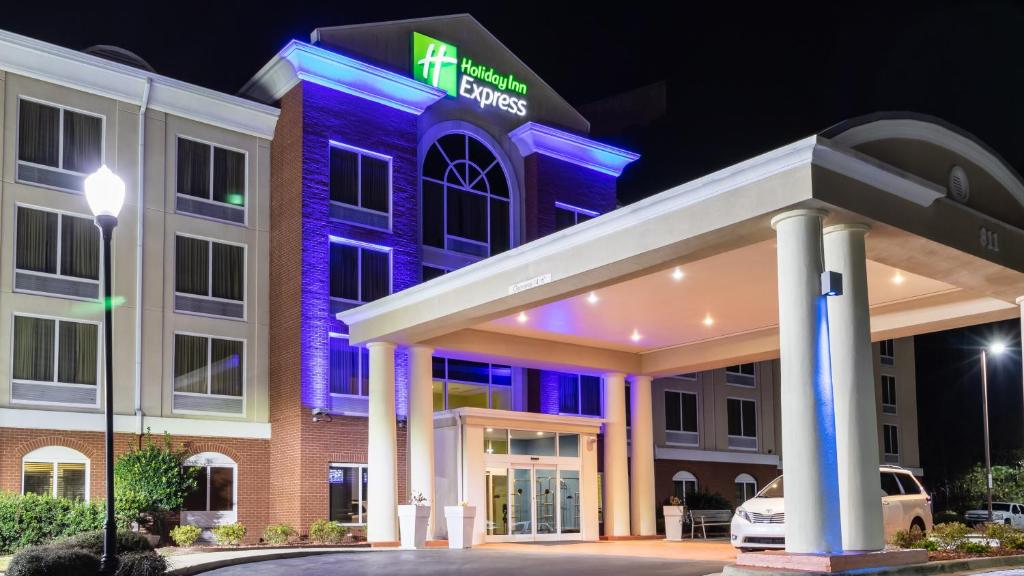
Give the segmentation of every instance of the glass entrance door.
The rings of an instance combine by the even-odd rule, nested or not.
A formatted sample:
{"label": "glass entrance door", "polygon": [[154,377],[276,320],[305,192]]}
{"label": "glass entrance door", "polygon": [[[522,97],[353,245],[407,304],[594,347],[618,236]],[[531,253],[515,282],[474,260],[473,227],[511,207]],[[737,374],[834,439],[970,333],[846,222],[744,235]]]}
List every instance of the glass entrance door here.
{"label": "glass entrance door", "polygon": [[532,512],[533,504],[533,497],[532,466],[512,468],[511,473],[512,479],[509,500],[512,505],[512,527],[511,534],[517,536],[532,536],[534,527]]}
{"label": "glass entrance door", "polygon": [[579,469],[539,465],[513,465],[508,469],[492,467],[487,468],[488,499],[487,522],[489,536],[512,536],[514,540],[528,541],[560,539],[564,535],[578,535],[580,531],[580,494]]}

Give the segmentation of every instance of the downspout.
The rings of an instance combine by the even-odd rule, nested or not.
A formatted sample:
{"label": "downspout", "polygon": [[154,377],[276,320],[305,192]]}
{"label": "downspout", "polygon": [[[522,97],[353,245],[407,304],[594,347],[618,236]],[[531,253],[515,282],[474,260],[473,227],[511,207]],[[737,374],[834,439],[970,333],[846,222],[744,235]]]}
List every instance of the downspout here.
{"label": "downspout", "polygon": [[144,428],[142,404],[142,364],[143,276],[144,225],[145,205],[145,151],[146,123],[145,118],[149,101],[152,78],[147,75],[139,113],[138,168],[137,221],[136,270],[136,291],[135,300],[136,306],[135,329],[135,355],[134,408],[137,424],[137,434],[141,436],[144,432]]}

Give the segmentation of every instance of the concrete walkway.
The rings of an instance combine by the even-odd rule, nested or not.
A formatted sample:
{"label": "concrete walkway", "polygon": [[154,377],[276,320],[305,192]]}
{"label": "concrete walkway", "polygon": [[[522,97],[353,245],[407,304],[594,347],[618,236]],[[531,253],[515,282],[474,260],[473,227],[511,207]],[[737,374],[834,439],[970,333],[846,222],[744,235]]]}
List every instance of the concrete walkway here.
{"label": "concrete walkway", "polygon": [[730,563],[735,562],[737,551],[725,540],[688,540],[673,542],[662,540],[641,540],[582,542],[520,543],[491,543],[478,546],[479,549],[525,552],[540,554],[577,554],[595,556],[641,557],[645,558]]}
{"label": "concrete walkway", "polygon": [[187,576],[204,572],[218,568],[254,562],[302,557],[317,556],[328,554],[343,554],[359,552],[373,552],[377,550],[366,548],[353,548],[349,549],[334,547],[326,548],[283,548],[259,550],[226,550],[211,552],[188,553],[166,556],[169,576]]}

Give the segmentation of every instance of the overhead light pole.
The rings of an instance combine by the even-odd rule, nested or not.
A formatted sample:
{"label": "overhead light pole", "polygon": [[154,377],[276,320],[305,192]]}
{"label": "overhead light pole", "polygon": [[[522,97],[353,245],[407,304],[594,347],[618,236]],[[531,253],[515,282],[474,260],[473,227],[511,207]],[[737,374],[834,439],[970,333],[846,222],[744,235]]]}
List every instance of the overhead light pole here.
{"label": "overhead light pole", "polygon": [[111,248],[112,233],[117,224],[117,217],[123,204],[125,195],[125,183],[104,165],[85,180],[85,196],[102,236],[102,259],[104,295],[103,299],[104,317],[105,389],[104,393],[105,441],[106,516],[104,526],[104,547],[100,562],[101,574],[114,574],[118,567],[115,510],[114,481],[114,426],[112,340],[112,292],[111,271],[112,267]]}
{"label": "overhead light pole", "polygon": [[980,356],[983,394],[983,419],[987,496],[988,523],[993,522],[993,483],[990,452],[989,417],[988,400],[987,365],[987,356],[989,352],[995,355],[1000,354],[1005,351],[1006,347],[1002,342],[996,342],[983,349]]}

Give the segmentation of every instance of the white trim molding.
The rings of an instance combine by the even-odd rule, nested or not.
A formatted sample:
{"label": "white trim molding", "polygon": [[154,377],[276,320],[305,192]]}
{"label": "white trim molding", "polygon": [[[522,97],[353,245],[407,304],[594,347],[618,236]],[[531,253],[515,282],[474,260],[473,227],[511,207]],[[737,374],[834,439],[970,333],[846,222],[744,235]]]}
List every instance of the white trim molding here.
{"label": "white trim molding", "polygon": [[301,81],[307,81],[417,115],[421,114],[427,107],[444,98],[445,92],[409,78],[323,48],[292,39],[251,79],[241,88],[240,93],[260,101],[269,103],[278,101],[293,87]]}
{"label": "white trim molding", "polygon": [[577,135],[534,122],[527,122],[509,133],[510,138],[524,157],[536,153],[545,155],[617,177],[627,165],[639,158],[639,154],[605,144]]}
{"label": "white trim molding", "polygon": [[[149,428],[153,434],[162,434],[166,432],[170,435],[254,439],[271,439],[271,423],[230,421],[221,420],[124,415],[115,415],[114,420],[115,433],[136,433],[141,429]],[[0,408],[0,422],[4,428],[59,430],[71,432],[100,432],[105,429],[104,416],[100,413]]]}
{"label": "white trim molding", "polygon": [[707,462],[747,464],[780,466],[779,455],[756,453],[734,452],[667,447],[655,445],[655,459],[660,460],[692,461]]}
{"label": "white trim molding", "polygon": [[151,84],[148,107],[156,110],[266,139],[272,139],[279,112],[276,108],[188,83],[77,51],[6,31],[0,30],[0,69],[17,74],[134,104],[141,107],[146,97],[147,86]]}

